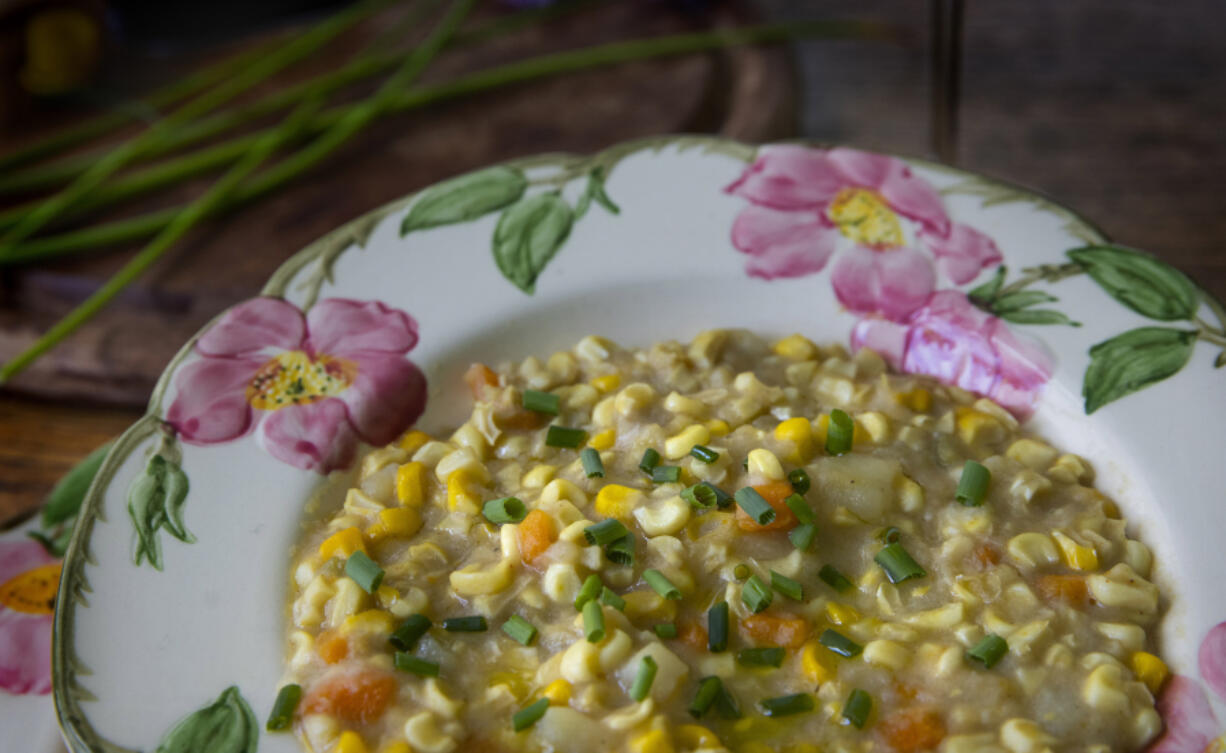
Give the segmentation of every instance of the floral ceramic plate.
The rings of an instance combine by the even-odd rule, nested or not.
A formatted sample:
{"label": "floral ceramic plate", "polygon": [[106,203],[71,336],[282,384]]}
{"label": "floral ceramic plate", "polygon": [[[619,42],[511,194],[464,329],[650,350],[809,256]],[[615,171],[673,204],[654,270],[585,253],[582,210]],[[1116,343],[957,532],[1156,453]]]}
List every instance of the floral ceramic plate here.
{"label": "floral ceramic plate", "polygon": [[1223,733],[1213,708],[1226,698],[1226,580],[1221,579],[1226,482],[1217,458],[1226,438],[1226,401],[1219,398],[1226,312],[1180,272],[1143,254],[1113,246],[1077,215],[1029,192],[935,165],[849,150],[783,145],[756,147],[707,138],[672,137],[620,145],[591,157],[543,156],[464,175],[356,220],[291,258],[257,297],[222,314],[175,358],[155,391],[148,413],[117,442],[90,491],[66,559],[55,619],[54,695],[65,736],[78,751],[297,751],[295,738],[262,731],[282,672],[288,559],[305,501],[321,487],[325,474],[349,468],[362,443],[387,443],[414,421],[426,431],[442,430],[465,416],[460,374],[469,363],[550,353],[592,332],[640,345],[717,326],[873,346],[903,371],[920,372],[992,397],[1032,421],[1036,429],[1095,463],[1100,488],[1121,501],[1140,538],[1153,548],[1170,602],[1161,637],[1175,673],[1161,703],[1169,727],[1157,750],[1201,752]]}

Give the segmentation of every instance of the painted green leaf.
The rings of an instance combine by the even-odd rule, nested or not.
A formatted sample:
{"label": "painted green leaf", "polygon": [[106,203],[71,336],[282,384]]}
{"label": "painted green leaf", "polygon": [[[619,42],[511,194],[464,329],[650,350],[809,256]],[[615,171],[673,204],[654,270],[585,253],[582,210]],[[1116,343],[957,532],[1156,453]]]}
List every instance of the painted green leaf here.
{"label": "painted green leaf", "polygon": [[995,300],[992,306],[994,313],[1000,314],[1019,310],[1042,303],[1049,303],[1059,300],[1043,291],[1029,290],[1023,290],[1001,296]]}
{"label": "painted green leaf", "polygon": [[533,293],[536,280],[547,264],[567,238],[573,222],[573,213],[569,205],[556,193],[545,193],[518,202],[503,212],[496,227],[493,238],[493,253],[498,267],[507,279],[527,294]]}
{"label": "painted green leaf", "polygon": [[189,489],[189,483],[186,475],[179,466],[168,464],[164,480],[165,501],[164,505],[165,517],[165,528],[177,539],[185,543],[193,543],[196,538],[186,530],[183,521],[183,508]]}
{"label": "painted green leaf", "polygon": [[64,526],[52,536],[39,531],[27,531],[27,535],[41,544],[52,557],[63,557],[67,550],[73,531],[72,526]]}
{"label": "painted green leaf", "polygon": [[1091,414],[1102,406],[1175,374],[1189,361],[1196,339],[1196,332],[1159,327],[1143,327],[1128,331],[1093,346],[1089,352],[1091,360],[1084,377],[1083,392],[1086,414]]}
{"label": "painted green leaf", "polygon": [[154,753],[255,753],[258,743],[258,724],[250,706],[235,686],[231,686],[221,693],[215,702],[196,711],[183,719],[164,736]]}
{"label": "painted green leaf", "polygon": [[134,561],[138,565],[147,560],[155,569],[162,570],[163,564],[159,530],[165,528],[173,537],[190,544],[196,540],[186,529],[183,523],[183,507],[189,488],[187,476],[178,465],[159,454],[155,454],[149,460],[142,474],[133,481],[128,490],[128,509],[136,534]]}
{"label": "painted green leaf", "polygon": [[1188,320],[1193,317],[1199,305],[1198,289],[1183,273],[1165,263],[1134,250],[1111,245],[1085,247],[1068,251],[1067,255],[1084,269],[1109,295],[1143,316],[1160,321]]}
{"label": "painted green leaf", "polygon": [[59,480],[47,497],[41,514],[42,527],[49,528],[71,519],[75,516],[93,479],[96,475],[111,446],[111,442],[107,442],[93,451]]}
{"label": "painted green leaf", "polygon": [[409,211],[401,225],[401,237],[415,230],[472,220],[507,206],[520,199],[527,187],[527,180],[522,171],[516,168],[497,166],[458,177],[428,189]]}
{"label": "painted green leaf", "polygon": [[611,214],[615,215],[620,214],[620,207],[610,199],[605,189],[605,179],[603,167],[596,167],[589,172],[587,184],[576,205],[574,215],[576,219],[583,217],[593,200],[604,208]]}
{"label": "painted green leaf", "polygon": [[1000,318],[1012,323],[1028,325],[1066,325],[1079,327],[1080,323],[1072,320],[1064,314],[1055,310],[1039,309],[1023,309],[1021,310],[1008,310],[999,314]]}
{"label": "painted green leaf", "polygon": [[982,303],[990,302],[997,294],[1001,288],[1007,273],[1007,269],[1005,265],[1001,265],[997,269],[992,278],[986,282],[968,291],[967,295],[972,301]]}

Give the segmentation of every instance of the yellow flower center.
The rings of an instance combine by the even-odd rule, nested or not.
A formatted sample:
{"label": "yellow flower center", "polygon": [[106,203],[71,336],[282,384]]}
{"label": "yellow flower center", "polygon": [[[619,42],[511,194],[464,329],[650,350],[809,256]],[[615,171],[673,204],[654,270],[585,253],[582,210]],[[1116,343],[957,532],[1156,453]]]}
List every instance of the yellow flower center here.
{"label": "yellow flower center", "polygon": [[35,568],[21,573],[0,585],[0,605],[13,611],[36,615],[51,615],[53,611],[62,567],[61,563],[56,562]]}
{"label": "yellow flower center", "polygon": [[869,189],[848,187],[840,190],[828,208],[829,217],[846,237],[861,245],[882,250],[903,245],[904,239],[901,224],[897,215],[878,193]]}
{"label": "yellow flower center", "polygon": [[1203,753],[1226,753],[1226,734],[1224,734],[1211,741]]}
{"label": "yellow flower center", "polygon": [[312,357],[304,351],[287,351],[277,355],[263,365],[256,373],[247,387],[246,396],[252,407],[264,410],[276,410],[287,406],[312,403],[339,394],[349,387],[357,373],[357,365],[351,361],[322,354]]}

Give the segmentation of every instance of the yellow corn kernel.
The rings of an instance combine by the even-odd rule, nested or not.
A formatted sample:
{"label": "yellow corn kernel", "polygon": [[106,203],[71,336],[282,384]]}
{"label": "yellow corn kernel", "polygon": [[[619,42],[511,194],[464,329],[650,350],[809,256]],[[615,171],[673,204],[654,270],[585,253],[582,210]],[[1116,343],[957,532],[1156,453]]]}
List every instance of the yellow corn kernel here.
{"label": "yellow corn kernel", "polygon": [[683,724],[676,729],[675,736],[683,748],[688,750],[721,748],[722,744],[717,736],[709,729],[697,724]]}
{"label": "yellow corn kernel", "polygon": [[772,348],[775,353],[786,358],[799,361],[816,359],[819,354],[817,346],[805,337],[799,334],[793,334],[775,343]]}
{"label": "yellow corn kernel", "polygon": [[617,439],[616,431],[611,429],[600,432],[592,436],[588,443],[589,446],[598,451],[604,451],[613,447]]}
{"label": "yellow corn kernel", "polygon": [[673,753],[674,749],[671,739],[666,729],[655,727],[632,738],[630,742],[630,749],[632,753]]}
{"label": "yellow corn kernel", "polygon": [[1156,697],[1167,677],[1169,672],[1166,664],[1156,655],[1143,651],[1138,651],[1131,656],[1131,666],[1138,679],[1146,685],[1152,694]]}
{"label": "yellow corn kernel", "polygon": [[563,706],[568,704],[572,693],[572,685],[565,679],[559,678],[548,684],[542,693],[543,697],[548,698],[551,705],[558,705]]}
{"label": "yellow corn kernel", "polygon": [[781,422],[774,429],[774,437],[781,441],[789,441],[795,444],[788,459],[791,463],[802,463],[811,458],[814,450],[813,433],[811,425],[808,420],[802,417],[794,417]]}
{"label": "yellow corn kernel", "polygon": [[665,599],[649,588],[624,594],[626,616],[632,620],[646,618],[662,621],[672,621],[676,616],[676,601]]}
{"label": "yellow corn kernel", "polygon": [[368,609],[345,618],[340,630],[345,633],[359,632],[364,633],[391,634],[393,627],[393,618],[389,613],[376,609]]}
{"label": "yellow corn kernel", "polygon": [[334,749],[334,753],[368,753],[368,749],[359,734],[353,731],[345,731],[339,737],[336,745]]}
{"label": "yellow corn kernel", "polygon": [[710,441],[710,432],[703,424],[692,424],[671,437],[667,438],[664,443],[665,457],[669,459],[679,459],[685,457],[695,445],[703,445]]}
{"label": "yellow corn kernel", "polygon": [[447,501],[449,510],[455,510],[466,501],[476,505],[476,497],[473,492],[476,481],[475,476],[466,469],[459,469],[447,476]]}
{"label": "yellow corn kernel", "polygon": [[1005,426],[995,417],[967,406],[958,406],[955,411],[956,420],[959,436],[965,444],[970,445],[982,442],[997,442],[1004,438]]}
{"label": "yellow corn kernel", "polygon": [[890,437],[890,426],[888,418],[882,413],[875,411],[861,413],[856,419],[856,429],[863,429],[872,443],[879,444],[886,442]]}
{"label": "yellow corn kernel", "polygon": [[726,421],[719,419],[712,419],[705,424],[713,437],[718,437],[727,435],[732,429]]}
{"label": "yellow corn kernel", "polygon": [[378,541],[390,536],[408,537],[413,535],[421,528],[422,520],[418,509],[411,507],[401,507],[382,510],[378,515],[377,520],[367,529],[367,537],[374,541]]}
{"label": "yellow corn kernel", "polygon": [[806,643],[802,648],[801,657],[802,668],[807,678],[812,682],[819,685],[835,678],[835,669],[829,657],[830,652],[815,640]]}
{"label": "yellow corn kernel", "polygon": [[595,510],[601,515],[627,521],[631,517],[633,510],[642,500],[644,496],[641,491],[617,484],[608,484],[601,488],[597,495],[595,502]]}
{"label": "yellow corn kernel", "polygon": [[380,748],[378,753],[414,753],[411,747],[406,741],[391,741]]}
{"label": "yellow corn kernel", "polygon": [[326,539],[320,544],[319,552],[321,559],[328,560],[338,553],[347,558],[356,551],[366,552],[361,532],[357,527],[350,527],[337,532]]}
{"label": "yellow corn kernel", "polygon": [[616,373],[596,377],[590,380],[590,384],[602,393],[609,393],[620,387],[621,381],[621,376]]}
{"label": "yellow corn kernel", "polygon": [[905,512],[912,513],[917,511],[924,505],[925,497],[923,488],[916,482],[903,474],[898,474],[896,486],[900,508]]}
{"label": "yellow corn kernel", "polygon": [[747,465],[749,473],[771,480],[782,480],[786,478],[779,459],[769,450],[759,448],[749,451],[747,459]]}
{"label": "yellow corn kernel", "polygon": [[[817,417],[812,425],[814,438],[817,443],[824,446],[826,439],[829,420],[829,414],[823,413]],[[858,419],[853,421],[853,445],[858,445],[869,441],[872,438]]]}
{"label": "yellow corn kernel", "polygon": [[916,387],[906,392],[900,392],[895,394],[895,400],[902,405],[917,413],[928,413],[932,407],[932,395],[930,391],[922,387]]}
{"label": "yellow corn kernel", "polygon": [[1085,546],[1080,544],[1062,532],[1056,530],[1052,535],[1060,549],[1066,565],[1072,569],[1083,571],[1092,571],[1097,570],[1099,565],[1097,553],[1092,547]]}
{"label": "yellow corn kernel", "polygon": [[399,466],[396,473],[396,491],[399,502],[403,505],[411,507],[419,507],[424,503],[425,495],[425,466],[419,462],[410,462]]}
{"label": "yellow corn kernel", "polygon": [[385,609],[389,609],[391,605],[395,603],[401,596],[400,592],[394,587],[387,585],[382,585],[374,592],[380,606]]}
{"label": "yellow corn kernel", "polygon": [[410,457],[413,454],[432,438],[424,432],[417,430],[412,430],[403,435],[399,441],[399,446],[407,452]]}
{"label": "yellow corn kernel", "polygon": [[556,467],[548,464],[539,464],[532,468],[529,472],[525,474],[522,480],[523,488],[534,489],[542,488],[552,480],[556,471]]}
{"label": "yellow corn kernel", "polygon": [[825,609],[828,618],[834,625],[843,626],[851,624],[860,620],[861,616],[859,612],[853,608],[836,602],[827,602]]}

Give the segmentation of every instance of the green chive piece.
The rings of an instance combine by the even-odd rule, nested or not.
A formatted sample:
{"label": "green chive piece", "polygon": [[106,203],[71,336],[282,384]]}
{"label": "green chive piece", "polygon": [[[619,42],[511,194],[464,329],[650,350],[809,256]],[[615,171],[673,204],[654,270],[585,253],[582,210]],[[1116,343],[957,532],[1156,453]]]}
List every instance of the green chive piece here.
{"label": "green chive piece", "polygon": [[640,461],[639,466],[640,470],[650,477],[654,468],[659,465],[661,458],[660,454],[656,450],[648,447],[644,452]]}
{"label": "green chive piece", "polygon": [[833,409],[830,414],[829,422],[827,427],[826,450],[830,455],[840,455],[852,450],[854,434],[854,421],[847,413],[840,409]]}
{"label": "green chive piece", "polygon": [[747,486],[737,491],[734,496],[737,505],[759,525],[764,526],[775,521],[776,513],[772,506],[753,488]]}
{"label": "green chive piece", "polygon": [[585,540],[591,545],[605,546],[627,535],[629,531],[617,518],[609,518],[584,529]]}
{"label": "green chive piece", "polygon": [[544,716],[549,707],[550,703],[549,698],[542,698],[528,706],[514,713],[512,717],[512,724],[514,732],[520,732],[531,727]]}
{"label": "green chive piece", "polygon": [[527,516],[527,510],[525,504],[516,497],[511,496],[487,501],[483,504],[482,514],[489,521],[497,525],[520,522]]}
{"label": "green chive piece", "polygon": [[708,509],[712,508],[716,505],[717,499],[714,487],[704,481],[682,489],[680,496],[694,507],[701,509]]}
{"label": "green chive piece", "polygon": [[604,639],[606,631],[602,607],[598,600],[593,599],[584,604],[582,611],[585,637],[591,643],[597,643]]}
{"label": "green chive piece", "polygon": [[719,458],[719,453],[707,447],[700,445],[694,445],[690,451],[690,455],[700,461],[708,464],[713,463]]}
{"label": "green chive piece", "polygon": [[773,570],[770,570],[771,585],[773,589],[781,593],[786,597],[795,601],[803,601],[803,589],[800,583]]}
{"label": "green chive piece", "polygon": [[712,707],[723,688],[722,682],[718,676],[708,676],[700,680],[698,689],[688,709],[689,713],[696,719],[700,718]]}
{"label": "green chive piece", "polygon": [[659,638],[666,639],[675,639],[678,635],[678,630],[675,623],[661,623],[654,626],[654,631]]}
{"label": "green chive piece", "polygon": [[585,430],[554,425],[549,425],[545,441],[546,446],[573,449],[578,447],[586,441],[588,435]]}
{"label": "green chive piece", "polygon": [[626,604],[625,599],[607,587],[603,587],[599,599],[600,603],[604,605],[620,611],[624,611]]}
{"label": "green chive piece", "polygon": [[848,658],[854,657],[860,654],[863,650],[862,646],[849,638],[831,629],[826,629],[819,638],[819,643],[835,653]]}
{"label": "green chive piece", "polygon": [[683,597],[680,592],[667,578],[664,574],[655,569],[648,569],[642,574],[647,583],[657,594],[666,599],[673,600],[679,600]]}
{"label": "green chive piece", "polygon": [[368,556],[363,552],[359,550],[350,555],[346,561],[344,571],[346,576],[353,580],[368,594],[373,594],[378,588],[384,579],[384,571]]}
{"label": "green chive piece", "polygon": [[751,575],[743,585],[741,595],[742,601],[749,610],[756,614],[768,608],[774,599],[771,589],[756,575]]}
{"label": "green chive piece", "polygon": [[501,625],[504,633],[517,642],[525,646],[530,646],[537,634],[537,630],[535,626],[519,615],[514,615]]}
{"label": "green chive piece", "polygon": [[595,448],[587,447],[580,454],[580,458],[586,478],[601,478],[605,477],[605,469],[599,452]]}
{"label": "green chive piece", "polygon": [[394,656],[394,666],[399,670],[425,677],[438,677],[440,670],[440,664],[421,659],[405,652],[396,652]]}
{"label": "green chive piece", "polygon": [[842,712],[842,718],[859,729],[863,729],[872,710],[872,698],[866,691],[859,689],[853,689],[849,695]]}
{"label": "green chive piece", "polygon": [[881,530],[877,535],[877,538],[885,544],[891,544],[899,542],[901,538],[901,531],[896,527],[891,526]]}
{"label": "green chive piece", "polygon": [[294,684],[288,684],[280,688],[266,723],[266,730],[271,732],[287,730],[291,725],[294,713],[302,695],[302,689],[300,685]]}
{"label": "green chive piece", "polygon": [[815,539],[817,531],[816,525],[808,523],[793,528],[788,534],[788,538],[795,548],[801,551],[809,551]]}
{"label": "green chive piece", "polygon": [[615,564],[632,566],[634,562],[635,540],[632,532],[627,534],[609,544],[605,550],[606,557]]}
{"label": "green chive piece", "polygon": [[815,704],[812,695],[807,693],[800,693],[790,695],[759,700],[759,706],[763,714],[768,717],[780,717],[813,711]]}
{"label": "green chive piece", "polygon": [[995,634],[988,634],[966,653],[967,658],[982,664],[985,669],[989,669],[1002,659],[1008,651],[1008,646],[1006,640]]}
{"label": "green chive piece", "polygon": [[811,487],[811,480],[806,471],[801,468],[797,468],[787,473],[787,478],[795,492],[800,495],[804,495]]}
{"label": "green chive piece", "polygon": [[984,465],[972,460],[967,460],[964,465],[955,496],[956,500],[964,506],[978,506],[982,505],[986,497],[991,478],[990,472]]}
{"label": "green chive piece", "polygon": [[752,572],[748,565],[741,563],[734,567],[733,573],[735,578],[739,581],[743,581],[750,577]]}
{"label": "green chive piece", "polygon": [[389,636],[389,641],[394,647],[403,651],[412,651],[419,639],[426,634],[432,626],[431,620],[423,614],[413,614],[406,618],[404,622]]}
{"label": "green chive piece", "polygon": [[485,617],[480,615],[451,618],[444,620],[442,624],[443,629],[450,632],[484,632],[489,628]]}
{"label": "green chive piece", "polygon": [[813,510],[800,494],[793,494],[785,498],[784,502],[793,513],[797,519],[802,524],[814,524],[816,520]]}
{"label": "green chive piece", "polygon": [[716,711],[723,719],[732,720],[738,719],[742,717],[740,706],[736,699],[727,688],[721,684],[719,693],[716,699],[715,704]]}
{"label": "green chive piece", "polygon": [[785,655],[785,649],[781,647],[757,647],[744,649],[737,653],[736,659],[740,663],[749,666],[770,667],[777,668],[781,666]]}
{"label": "green chive piece", "polygon": [[677,466],[656,466],[651,473],[653,483],[676,483],[680,482],[681,474],[681,468]]}
{"label": "green chive piece", "polygon": [[591,574],[585,580],[574,602],[575,609],[581,611],[588,602],[598,598],[604,586],[600,576],[596,574]]}
{"label": "green chive piece", "polygon": [[658,670],[658,663],[650,656],[644,656],[641,661],[629,693],[630,698],[637,702],[643,701],[648,695]]}
{"label": "green chive piece", "polygon": [[709,608],[707,613],[708,629],[708,650],[713,653],[719,653],[727,650],[730,618],[729,605],[724,601],[720,601]]}
{"label": "green chive piece", "polygon": [[557,415],[560,407],[560,396],[555,394],[531,389],[524,389],[522,399],[522,405],[525,409],[536,412]]}
{"label": "green chive piece", "polygon": [[895,584],[912,578],[923,577],[928,573],[916,562],[900,543],[891,543],[886,546],[875,555],[874,561],[882,567],[891,583]]}
{"label": "green chive piece", "polygon": [[836,591],[842,593],[854,587],[854,584],[836,568],[826,563],[819,572],[819,578]]}

